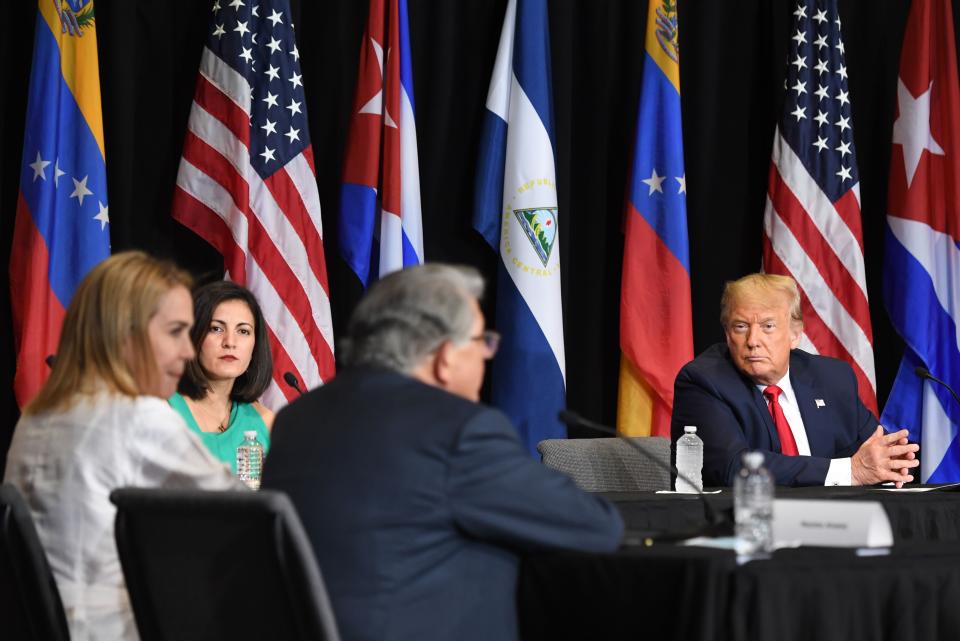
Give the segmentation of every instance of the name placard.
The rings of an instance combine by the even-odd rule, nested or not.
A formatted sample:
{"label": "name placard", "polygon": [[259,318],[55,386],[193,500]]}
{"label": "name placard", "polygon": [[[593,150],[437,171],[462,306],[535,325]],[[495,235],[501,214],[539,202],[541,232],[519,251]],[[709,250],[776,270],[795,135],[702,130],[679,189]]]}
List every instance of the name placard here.
{"label": "name placard", "polygon": [[868,501],[776,499],[774,503],[773,518],[773,533],[775,544],[794,544],[831,547],[888,547],[893,545],[893,536],[889,520],[880,502]]}

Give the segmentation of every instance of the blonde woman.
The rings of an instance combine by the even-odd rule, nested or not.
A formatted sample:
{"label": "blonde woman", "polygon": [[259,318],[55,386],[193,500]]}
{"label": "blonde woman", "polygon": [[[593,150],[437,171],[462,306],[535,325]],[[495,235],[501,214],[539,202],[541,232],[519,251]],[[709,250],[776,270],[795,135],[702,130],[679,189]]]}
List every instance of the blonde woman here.
{"label": "blonde woman", "polygon": [[222,464],[214,459],[165,401],[176,388],[186,363],[195,356],[189,334],[194,321],[189,276],[170,263],[156,260],[138,251],[113,255],[95,267],[81,282],[66,313],[56,359],[49,380],[23,412],[8,453],[5,481],[14,484],[25,495],[60,591],[72,639],[138,639],[116,551],[113,532],[115,511],[108,498],[113,489],[124,486],[235,489],[243,488]]}

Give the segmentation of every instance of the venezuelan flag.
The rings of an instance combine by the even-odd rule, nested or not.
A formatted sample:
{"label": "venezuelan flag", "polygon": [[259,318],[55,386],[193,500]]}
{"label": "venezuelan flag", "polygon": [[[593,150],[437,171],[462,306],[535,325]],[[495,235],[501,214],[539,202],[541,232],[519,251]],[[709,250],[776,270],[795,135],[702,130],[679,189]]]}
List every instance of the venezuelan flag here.
{"label": "venezuelan flag", "polygon": [[92,266],[110,254],[108,203],[94,6],[92,0],[38,0],[38,5],[19,190],[10,267],[12,305],[17,358],[17,370],[14,385],[17,400],[22,408],[38,391],[47,377],[46,357],[55,353],[63,317],[77,284]]}
{"label": "venezuelan flag", "polygon": [[686,217],[686,184],[683,155],[681,116],[677,0],[649,0],[642,82],[634,156],[625,215],[625,240],[622,276],[620,341],[622,354],[618,400],[618,431],[629,436],[657,435],[669,437],[675,375],[693,355],[689,256]]}

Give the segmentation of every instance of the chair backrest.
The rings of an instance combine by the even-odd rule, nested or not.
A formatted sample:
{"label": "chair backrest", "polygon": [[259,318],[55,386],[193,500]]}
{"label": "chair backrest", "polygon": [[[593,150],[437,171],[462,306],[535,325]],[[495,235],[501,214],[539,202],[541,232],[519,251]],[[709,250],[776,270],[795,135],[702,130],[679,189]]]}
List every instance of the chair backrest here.
{"label": "chair backrest", "polygon": [[626,441],[631,441],[651,457],[657,459],[670,466],[670,440],[663,437],[634,437],[630,438],[550,439],[541,441],[537,447],[544,464],[567,474],[584,490],[593,492],[618,491],[670,490],[670,476],[666,469],[656,465]]}
{"label": "chair backrest", "polygon": [[315,556],[297,515],[287,496],[277,492],[218,492],[124,488],[113,491],[110,498],[118,508],[115,529],[117,547],[141,641],[206,641],[246,639],[339,640],[334,617]]}
{"label": "chair backrest", "polygon": [[68,641],[69,633],[59,593],[24,499],[14,486],[4,483],[0,488],[0,636],[6,639],[22,639],[26,641]]}

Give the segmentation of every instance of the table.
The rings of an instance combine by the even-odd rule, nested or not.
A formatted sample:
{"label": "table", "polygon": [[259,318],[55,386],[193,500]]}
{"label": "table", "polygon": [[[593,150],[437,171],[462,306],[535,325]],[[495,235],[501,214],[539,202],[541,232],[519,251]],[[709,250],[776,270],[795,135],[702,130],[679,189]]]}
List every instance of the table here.
{"label": "table", "polygon": [[518,590],[521,638],[526,641],[633,639],[711,641],[934,641],[960,639],[960,545],[942,542],[896,546],[887,556],[860,557],[852,550],[808,548],[776,551],[769,560],[756,560],[738,566],[735,555],[729,551],[668,545],[629,548],[608,556],[571,553],[544,553],[524,558]]}
{"label": "table", "polygon": [[[915,492],[893,492],[879,488],[833,487],[779,488],[775,491],[778,499],[812,499],[877,501],[882,504],[890,520],[895,543],[914,541],[945,541],[960,542],[960,492],[953,491]],[[706,524],[703,506],[696,496],[657,494],[653,492],[603,493],[618,506],[629,530],[679,532],[692,531]],[[733,500],[731,488],[723,488],[720,493],[705,496],[716,511],[732,519]]]}
{"label": "table", "polygon": [[[540,552],[524,557],[518,589],[521,635],[524,641],[576,639],[669,639],[705,641],[931,641],[960,638],[960,493],[895,493],[859,488],[777,488],[777,498],[827,498],[833,500],[880,500],[891,519],[896,545],[881,556],[862,556],[850,549],[805,548],[776,551],[771,558],[740,564],[732,551],[654,543],[651,547],[627,545],[615,554],[597,555],[568,552]],[[689,530],[705,523],[702,506],[695,497],[635,493],[611,494],[630,529]],[[720,512],[732,509],[732,496],[726,491],[709,499]]]}

